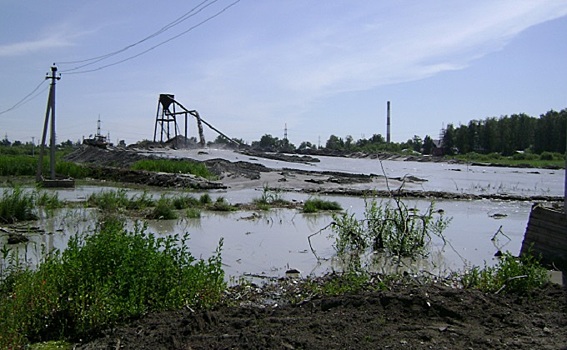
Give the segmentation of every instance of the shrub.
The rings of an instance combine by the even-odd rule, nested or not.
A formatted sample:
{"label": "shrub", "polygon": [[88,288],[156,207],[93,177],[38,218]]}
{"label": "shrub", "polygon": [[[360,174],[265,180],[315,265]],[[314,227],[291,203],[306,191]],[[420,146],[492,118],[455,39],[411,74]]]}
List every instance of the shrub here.
{"label": "shrub", "polygon": [[157,238],[151,234],[145,233],[145,228],[139,226],[132,232],[126,231],[122,223],[115,219],[100,223],[96,235],[77,235],[71,238],[67,248],[61,253],[55,251],[45,257],[35,271],[24,269],[14,270],[0,284],[0,348],[18,348],[28,342],[62,338],[73,339],[95,337],[101,331],[133,317],[138,317],[148,312],[180,308],[184,306],[208,308],[218,302],[225,287],[221,257],[222,239],[214,256],[206,260],[198,260],[191,255],[187,247],[188,236],[173,236]]}
{"label": "shrub", "polygon": [[540,158],[542,160],[550,161],[554,159],[553,153],[545,151],[541,153]]}

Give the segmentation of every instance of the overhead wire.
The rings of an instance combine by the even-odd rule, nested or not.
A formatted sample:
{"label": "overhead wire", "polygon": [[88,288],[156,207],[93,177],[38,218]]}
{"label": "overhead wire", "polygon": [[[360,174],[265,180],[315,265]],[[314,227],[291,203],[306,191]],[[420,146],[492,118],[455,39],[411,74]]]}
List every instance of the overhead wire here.
{"label": "overhead wire", "polygon": [[196,15],[205,9],[213,4],[219,0],[214,0],[201,8],[199,7],[211,0],[205,0],[200,3],[181,16],[166,25],[157,31],[136,42],[126,46],[124,48],[102,55],[86,59],[74,61],[69,61],[57,62],[61,65],[72,64],[78,64],[88,62],[90,62],[67,70],[68,71],[76,70],[96,63],[116,55],[145,42],[163,33],[179,24],[188,19]]}
{"label": "overhead wire", "polygon": [[190,14],[192,12],[206,2],[204,1],[182,16],[151,35],[137,42],[122,49],[106,55],[100,56],[95,61],[69,69],[61,71],[61,73],[72,74],[82,74],[97,71],[123,63],[143,55],[167,43],[176,39],[201,26],[225,12],[242,0],[237,0],[231,3],[212,15],[178,34],[151,47],[141,52],[118,61],[91,69],[83,70],[78,70],[80,69],[99,62],[113,56],[150,39],[160,34],[187,19],[197,14],[209,6],[218,1],[218,0],[213,1],[199,9],[194,13]]}
{"label": "overhead wire", "polygon": [[[11,107],[5,110],[1,111],[0,110],[0,115],[1,115],[14,110],[29,102],[41,94],[38,94],[32,97],[33,94],[44,84],[46,80],[42,78],[42,81],[29,93],[23,98]],[[43,92],[44,90],[40,91]]]}
{"label": "overhead wire", "polygon": [[[139,53],[118,61],[92,69],[84,70],[78,70],[80,69],[99,62],[103,60],[114,56],[126,51],[131,48],[141,44],[161,34],[196,15],[220,0],[204,0],[181,16],[167,24],[157,31],[142,39],[119,50],[103,55],[87,59],[75,61],[68,61],[58,62],[58,64],[70,64],[87,63],[59,72],[69,74],[79,74],[97,71],[120,64],[143,55],[148,52],[169,42],[176,39],[201,26],[211,20],[217,17],[241,1],[237,0],[231,3],[212,15],[203,20],[180,33],[149,48]],[[16,109],[38,97],[47,87],[39,93],[34,95],[40,88],[45,83],[45,79],[43,79],[32,91],[11,107],[4,110],[0,111],[0,116]]]}

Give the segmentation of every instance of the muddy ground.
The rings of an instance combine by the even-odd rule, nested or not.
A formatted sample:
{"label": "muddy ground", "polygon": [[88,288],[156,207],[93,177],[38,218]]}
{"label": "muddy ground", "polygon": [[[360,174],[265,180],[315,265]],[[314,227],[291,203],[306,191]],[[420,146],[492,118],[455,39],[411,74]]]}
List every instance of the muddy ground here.
{"label": "muddy ground", "polygon": [[513,296],[485,294],[475,290],[458,289],[441,282],[422,284],[416,282],[399,284],[384,290],[326,297],[308,295],[298,282],[286,281],[287,286],[299,284],[291,289],[292,295],[286,296],[300,301],[292,305],[277,297],[269,299],[271,304],[259,302],[258,295],[274,296],[273,287],[271,292],[252,286],[238,288],[227,293],[226,298],[232,306],[224,305],[211,310],[192,310],[188,309],[152,314],[105,332],[101,337],[76,347],[83,350],[102,349],[371,349],[567,349],[567,291],[556,285],[550,285],[527,296]]}
{"label": "muddy ground", "polygon": [[[551,284],[527,296],[485,294],[478,291],[455,288],[451,283],[411,281],[392,285],[384,289],[337,296],[312,295],[303,285],[302,281],[284,280],[264,287],[249,285],[236,287],[227,291],[223,304],[211,310],[195,310],[187,309],[151,314],[110,330],[76,347],[83,350],[98,349],[567,349],[567,291],[562,287]],[[146,184],[165,183],[170,187],[221,188],[261,187],[267,184],[292,191],[339,193],[357,195],[371,188],[381,187],[390,194],[384,177],[375,175],[353,175],[334,173],[305,172],[288,169],[273,171],[262,166],[244,162],[233,163],[218,159],[207,161],[207,166],[217,174],[219,181],[207,181],[171,174],[134,173],[123,168],[141,157],[136,152],[112,153],[102,150],[85,149],[71,156],[69,160],[106,167],[100,176],[114,175],[114,180]],[[395,189],[406,181],[420,181],[420,179],[389,179],[389,186]],[[295,161],[310,161],[299,156]],[[440,196],[434,193],[427,196]]]}

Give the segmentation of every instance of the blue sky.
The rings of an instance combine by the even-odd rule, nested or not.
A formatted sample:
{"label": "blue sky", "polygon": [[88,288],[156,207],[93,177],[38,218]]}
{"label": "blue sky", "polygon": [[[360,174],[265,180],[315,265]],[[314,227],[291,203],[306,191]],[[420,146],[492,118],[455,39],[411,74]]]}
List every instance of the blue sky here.
{"label": "blue sky", "polygon": [[[436,137],[444,125],[466,123],[470,120],[519,113],[537,116],[548,111],[567,109],[567,1],[426,1],[336,1],[277,0],[157,1],[137,0],[83,2],[61,0],[55,4],[45,1],[1,0],[0,23],[0,112],[8,110],[42,82],[52,63],[56,63],[63,77],[57,84],[57,141],[77,140],[96,132],[96,122],[100,114],[103,134],[110,133],[111,141],[125,139],[128,144],[153,137],[159,93],[171,93],[186,107],[197,110],[204,119],[228,135],[251,142],[267,133],[283,139],[286,124],[289,140],[298,146],[301,141],[324,144],[330,135],[359,138],[386,133],[386,100],[392,104],[392,141],[405,141],[415,135]],[[0,137],[28,141],[41,137],[46,104],[48,83],[44,83],[29,102],[0,115]],[[157,32],[199,5],[199,12],[167,30],[108,59],[80,68],[81,63],[70,63],[116,52]],[[217,137],[212,131],[206,130],[207,141]],[[190,122],[189,133],[195,137],[195,123]],[[114,63],[139,55],[122,63]]]}

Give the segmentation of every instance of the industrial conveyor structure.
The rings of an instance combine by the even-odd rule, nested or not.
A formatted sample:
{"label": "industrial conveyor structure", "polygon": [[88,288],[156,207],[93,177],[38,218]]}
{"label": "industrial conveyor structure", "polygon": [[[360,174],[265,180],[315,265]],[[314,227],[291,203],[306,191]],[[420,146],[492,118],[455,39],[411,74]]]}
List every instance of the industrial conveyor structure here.
{"label": "industrial conveyor structure", "polygon": [[[158,104],[154,133],[154,142],[158,142],[163,143],[175,139],[179,136],[179,127],[177,121],[177,116],[182,115],[184,116],[184,142],[188,142],[188,120],[190,115],[196,119],[199,136],[199,143],[203,148],[206,144],[202,124],[206,125],[211,129],[223,137],[228,141],[238,146],[242,145],[238,141],[234,140],[223,133],[209,123],[202,119],[196,110],[189,110],[176,100],[172,94],[160,94]],[[158,139],[158,127],[160,131],[159,141]]]}

